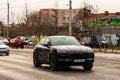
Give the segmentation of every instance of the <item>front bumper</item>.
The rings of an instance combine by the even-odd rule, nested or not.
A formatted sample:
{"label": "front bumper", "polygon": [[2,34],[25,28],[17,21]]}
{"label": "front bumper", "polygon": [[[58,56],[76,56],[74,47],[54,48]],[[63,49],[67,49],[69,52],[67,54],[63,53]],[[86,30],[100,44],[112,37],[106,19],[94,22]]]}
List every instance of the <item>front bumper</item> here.
{"label": "front bumper", "polygon": [[58,63],[62,65],[82,65],[89,62],[92,63],[94,62],[94,58],[88,58],[86,59],[58,59]]}
{"label": "front bumper", "polygon": [[82,65],[89,62],[92,63],[94,62],[94,54],[90,55],[92,54],[88,55],[90,54],[79,54],[75,55],[59,55],[57,59],[57,60],[60,65]]}
{"label": "front bumper", "polygon": [[9,53],[11,51],[9,50],[3,50],[5,49],[1,50],[0,48],[0,54],[5,53]]}

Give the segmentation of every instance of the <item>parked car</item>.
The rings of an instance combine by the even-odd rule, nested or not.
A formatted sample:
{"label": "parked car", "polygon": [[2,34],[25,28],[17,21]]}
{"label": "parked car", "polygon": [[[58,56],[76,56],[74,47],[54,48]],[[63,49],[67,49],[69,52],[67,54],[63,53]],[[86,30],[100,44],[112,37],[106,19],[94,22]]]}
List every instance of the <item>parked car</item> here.
{"label": "parked car", "polygon": [[23,42],[25,43],[23,44],[28,45],[32,46],[33,44],[33,40],[32,40],[29,39]]}
{"label": "parked car", "polygon": [[2,39],[4,40],[0,40],[4,42],[4,44],[8,44],[9,41],[6,39]]}
{"label": "parked car", "polygon": [[79,65],[83,66],[84,70],[91,70],[93,66],[94,58],[94,54],[93,50],[89,47],[81,45],[77,39],[71,36],[47,36],[43,38],[35,47],[33,53],[33,62],[35,67],[41,67],[41,65],[45,63],[46,64],[50,64],[50,70],[54,71],[55,70],[56,70],[61,67],[71,66],[75,65]]}
{"label": "parked car", "polygon": [[23,50],[24,46],[24,41],[22,39],[18,38],[13,38],[15,39],[11,39],[7,45],[8,45],[13,48],[16,48],[21,47]]}
{"label": "parked car", "polygon": [[3,53],[7,55],[9,55],[10,50],[9,47],[10,46],[5,45],[3,41],[0,40],[0,54],[4,54]]}

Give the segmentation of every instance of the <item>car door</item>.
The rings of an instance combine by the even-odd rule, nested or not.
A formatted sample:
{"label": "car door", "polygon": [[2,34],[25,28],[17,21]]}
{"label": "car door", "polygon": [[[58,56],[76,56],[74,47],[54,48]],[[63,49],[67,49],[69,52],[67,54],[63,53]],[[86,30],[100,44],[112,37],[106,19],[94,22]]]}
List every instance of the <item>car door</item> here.
{"label": "car door", "polygon": [[50,47],[48,45],[49,41],[50,43],[49,38],[46,38],[43,45],[44,46],[43,49],[43,55],[44,61],[46,61],[47,63],[49,54],[50,50]]}
{"label": "car door", "polygon": [[39,58],[37,58],[41,61],[44,61],[44,56],[45,50],[44,52],[45,48],[44,43],[46,38],[43,38],[38,45],[37,49],[38,55]]}
{"label": "car door", "polygon": [[50,50],[51,49],[46,46],[46,45],[49,41],[49,39],[45,37],[46,38],[43,38],[39,44],[39,51],[38,49],[39,53],[39,60],[42,61],[47,62],[48,60],[48,54]]}

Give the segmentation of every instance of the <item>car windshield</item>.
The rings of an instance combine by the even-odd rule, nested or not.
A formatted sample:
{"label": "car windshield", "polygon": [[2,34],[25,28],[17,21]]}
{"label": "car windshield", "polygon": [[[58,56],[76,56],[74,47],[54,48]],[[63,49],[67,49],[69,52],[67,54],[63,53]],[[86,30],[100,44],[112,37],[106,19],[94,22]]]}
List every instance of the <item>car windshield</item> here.
{"label": "car windshield", "polygon": [[51,44],[54,45],[81,45],[77,40],[77,39],[71,36],[66,37],[62,36],[64,37],[52,37],[51,40]]}
{"label": "car windshield", "polygon": [[4,42],[0,41],[0,45],[4,45]]}

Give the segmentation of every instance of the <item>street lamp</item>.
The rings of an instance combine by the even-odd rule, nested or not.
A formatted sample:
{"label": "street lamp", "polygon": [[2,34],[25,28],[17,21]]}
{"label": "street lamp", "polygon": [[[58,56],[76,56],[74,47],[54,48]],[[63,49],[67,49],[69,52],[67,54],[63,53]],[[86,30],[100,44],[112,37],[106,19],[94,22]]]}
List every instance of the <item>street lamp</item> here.
{"label": "street lamp", "polygon": [[69,34],[71,37],[72,33],[72,0],[70,0],[69,3]]}

